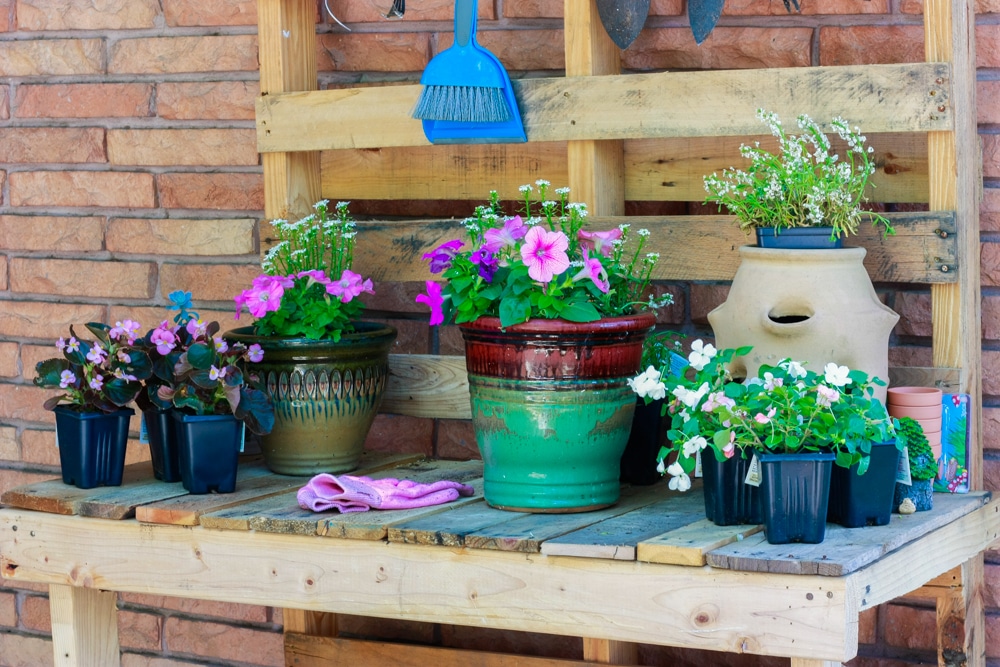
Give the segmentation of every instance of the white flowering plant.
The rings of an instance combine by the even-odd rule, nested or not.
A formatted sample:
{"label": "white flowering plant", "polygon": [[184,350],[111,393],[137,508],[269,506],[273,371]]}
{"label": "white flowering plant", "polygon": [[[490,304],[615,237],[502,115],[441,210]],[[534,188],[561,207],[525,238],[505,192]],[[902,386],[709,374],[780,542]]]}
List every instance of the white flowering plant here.
{"label": "white flowering plant", "polygon": [[[587,322],[667,305],[673,301],[669,294],[656,298],[647,293],[658,254],[643,252],[650,232],[641,228],[632,234],[628,225],[605,231],[585,230],[587,214],[586,204],[569,202],[569,188],[554,189],[555,199],[550,199],[550,182],[541,180],[520,188],[523,199],[520,215],[505,215],[497,191],[491,192],[489,203],[476,208],[473,216],[463,221],[469,246],[461,239],[450,240],[424,255],[432,274],[441,274],[446,282],[426,281],[426,292],[415,299],[431,308],[430,325],[469,322],[484,316],[499,317],[503,328],[537,318]],[[535,202],[536,187],[540,201]]]}
{"label": "white flowering plant", "polygon": [[893,424],[882,402],[874,396],[874,386],[885,386],[884,382],[861,371],[830,363],[819,373],[806,369],[802,363],[787,359],[774,366],[762,365],[755,376],[741,381],[731,375],[730,368],[734,359],[750,353],[751,347],[719,350],[699,340],[694,342],[689,359],[690,366],[683,376],[660,380],[661,371],[653,366],[632,380],[632,388],[649,402],[660,396],[668,396],[663,412],[670,415],[669,446],[661,448],[658,458],[660,472],[670,475],[670,488],[684,491],[690,487],[697,455],[709,448],[719,462],[737,455],[748,458],[754,453],[830,452],[836,454],[836,464],[847,468],[857,463],[859,475],[867,471],[872,443],[889,441],[894,435]]}
{"label": "white flowering plant", "polygon": [[[872,147],[865,145],[866,139],[857,126],[853,128],[841,117],[834,118],[829,125],[843,143],[843,156],[833,151],[830,140],[815,121],[805,115],[798,116],[797,124],[802,134],[787,134],[779,117],[774,113],[758,108],[757,117],[778,141],[779,153],[773,154],[762,148],[758,141],[753,145],[740,145],[741,156],[750,161],[748,169],[726,168],[721,175],[714,173],[703,179],[708,196],[704,202],[718,204],[737,217],[741,229],[748,233],[755,228],[772,227],[778,233],[782,228],[831,226],[833,239],[856,234],[863,216],[862,205],[867,201],[865,193],[875,169]],[[895,233],[890,222],[878,213],[868,212],[872,224],[883,228],[884,235]]]}

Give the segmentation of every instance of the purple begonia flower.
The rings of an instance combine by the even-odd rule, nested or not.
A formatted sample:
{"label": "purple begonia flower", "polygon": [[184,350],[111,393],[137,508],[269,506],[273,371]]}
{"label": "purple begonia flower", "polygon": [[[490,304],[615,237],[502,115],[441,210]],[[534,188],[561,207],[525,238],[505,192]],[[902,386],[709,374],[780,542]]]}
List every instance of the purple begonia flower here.
{"label": "purple begonia flower", "polygon": [[[195,319],[193,318],[188,320],[185,326],[186,331],[193,337],[196,338],[204,337],[207,332],[207,323],[200,319]],[[276,305],[274,309],[278,309]]]}
{"label": "purple begonia flower", "polygon": [[339,297],[342,303],[348,303],[363,292],[374,293],[372,280],[363,280],[361,275],[345,269],[342,274],[339,280],[330,282],[326,287],[326,292],[333,296]]}
{"label": "purple begonia flower", "polygon": [[71,337],[65,346],[65,351],[69,353],[78,352],[79,350],[79,341],[75,337]]}
{"label": "purple begonia flower", "polygon": [[64,389],[75,383],[77,379],[74,373],[70,370],[63,370],[60,375],[60,381],[59,386]]}
{"label": "purple begonia flower", "polygon": [[127,364],[132,362],[131,355],[124,350],[118,350],[116,354],[117,359],[121,362]]}
{"label": "purple begonia flower", "polygon": [[443,309],[442,284],[432,281],[426,281],[426,286],[427,294],[419,294],[415,299],[416,302],[426,304],[431,310],[429,325],[434,326],[444,323]]}
{"label": "purple begonia flower", "polygon": [[599,259],[589,257],[589,250],[585,248],[583,251],[583,268],[573,278],[574,282],[583,279],[590,278],[602,293],[607,293],[610,288],[607,271]]}
{"label": "purple begonia flower", "polygon": [[487,230],[484,235],[484,242],[482,249],[492,253],[496,253],[504,247],[517,245],[516,242],[524,237],[529,229],[524,224],[520,216],[516,216],[513,218],[506,219],[502,228],[498,229],[495,228]]}
{"label": "purple begonia flower", "polygon": [[434,274],[440,273],[450,268],[452,261],[463,244],[461,240],[456,239],[445,243],[429,253],[424,254],[422,258],[430,262],[430,266],[429,270]]}
{"label": "purple begonia flower", "polygon": [[93,390],[97,391],[101,391],[103,387],[104,382],[102,376],[98,375],[89,381],[89,385]]}
{"label": "purple begonia flower", "polygon": [[109,337],[115,341],[124,336],[130,345],[138,337],[141,326],[138,322],[128,319],[123,322],[119,321],[109,332]]}
{"label": "purple begonia flower", "polygon": [[613,230],[589,232],[581,229],[578,233],[579,240],[583,246],[594,250],[604,257],[611,257],[614,247],[614,242],[622,237],[621,229],[611,229]]}
{"label": "purple begonia flower", "polygon": [[158,353],[165,356],[176,347],[177,337],[173,331],[169,329],[166,320],[150,334],[150,342],[155,345]]}
{"label": "purple begonia flower", "polygon": [[60,337],[56,342],[55,346],[56,346],[59,351],[63,351],[66,348],[67,344],[64,338]]}
{"label": "purple begonia flower", "polygon": [[133,382],[139,380],[136,376],[126,373],[119,368],[116,368],[114,372],[115,377],[129,382]]}
{"label": "purple begonia flower", "polygon": [[531,227],[525,236],[524,243],[521,248],[521,256],[528,269],[528,274],[532,279],[542,283],[547,283],[567,269],[569,265],[569,261],[566,251],[568,247],[568,239],[564,233],[547,231],[541,226]]}
{"label": "purple begonia flower", "polygon": [[258,363],[263,360],[264,354],[262,347],[258,344],[255,343],[250,345],[247,351],[247,355],[249,360],[253,363]]}
{"label": "purple begonia flower", "polygon": [[224,353],[228,351],[229,347],[227,342],[223,338],[219,337],[214,337],[213,340],[215,348],[218,353]]}
{"label": "purple begonia flower", "polygon": [[484,246],[470,254],[470,261],[479,266],[479,275],[488,282],[491,282],[494,275],[499,265],[499,260],[493,253],[489,251]]}
{"label": "purple begonia flower", "polygon": [[224,367],[220,369],[213,365],[212,365],[209,372],[209,376],[211,380],[218,380],[224,378],[226,375],[226,368]]}
{"label": "purple begonia flower", "polygon": [[95,343],[86,356],[87,360],[95,364],[99,364],[103,362],[107,355],[107,351],[102,348],[99,343]]}

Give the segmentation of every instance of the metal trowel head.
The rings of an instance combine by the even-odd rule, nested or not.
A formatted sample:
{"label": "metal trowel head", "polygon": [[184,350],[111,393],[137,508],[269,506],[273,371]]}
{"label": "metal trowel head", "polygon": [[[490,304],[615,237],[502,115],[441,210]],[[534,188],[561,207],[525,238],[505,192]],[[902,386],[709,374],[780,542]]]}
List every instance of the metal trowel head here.
{"label": "metal trowel head", "polygon": [[649,12],[650,6],[650,0],[596,0],[597,9],[603,25],[611,38],[620,49],[624,50],[633,42],[641,31]]}

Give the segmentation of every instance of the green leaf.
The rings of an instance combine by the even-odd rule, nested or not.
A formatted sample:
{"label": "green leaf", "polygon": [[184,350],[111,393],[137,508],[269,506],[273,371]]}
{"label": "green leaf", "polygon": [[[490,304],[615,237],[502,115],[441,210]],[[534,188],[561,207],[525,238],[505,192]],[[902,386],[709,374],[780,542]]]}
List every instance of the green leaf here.
{"label": "green leaf", "polygon": [[530,301],[526,298],[509,297],[504,299],[500,302],[499,315],[502,327],[510,326],[529,320],[531,313]]}
{"label": "green leaf", "polygon": [[215,352],[213,348],[203,343],[196,343],[189,348],[187,354],[188,363],[194,368],[203,370],[208,369],[212,366],[215,360]]}
{"label": "green leaf", "polygon": [[849,453],[839,449],[836,453],[836,465],[841,467],[848,468],[852,465],[853,461],[853,456]]}
{"label": "green leaf", "polygon": [[590,322],[599,320],[601,317],[595,306],[588,302],[574,302],[563,308],[560,314],[563,319],[574,322]]}
{"label": "green leaf", "polygon": [[264,435],[270,433],[273,428],[275,419],[274,409],[267,395],[262,391],[247,387],[242,387],[238,408],[233,414],[245,423],[248,429],[257,434]]}
{"label": "green leaf", "polygon": [[52,358],[39,362],[36,366],[36,376],[33,381],[35,385],[45,387],[58,386],[60,382],[60,376],[63,371],[70,369],[71,365],[66,359]]}
{"label": "green leaf", "polygon": [[135,399],[142,387],[141,382],[128,382],[119,378],[114,378],[104,383],[104,392],[108,399],[116,406],[123,406]]}

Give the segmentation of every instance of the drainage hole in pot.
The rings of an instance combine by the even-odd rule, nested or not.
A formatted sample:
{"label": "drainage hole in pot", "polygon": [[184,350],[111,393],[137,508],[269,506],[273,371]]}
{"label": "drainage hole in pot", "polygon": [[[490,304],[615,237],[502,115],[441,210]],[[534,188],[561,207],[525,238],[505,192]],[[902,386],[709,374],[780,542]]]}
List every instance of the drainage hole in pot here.
{"label": "drainage hole in pot", "polygon": [[777,324],[795,324],[807,321],[811,318],[811,315],[799,314],[785,314],[781,315],[771,312],[768,316],[769,320]]}

